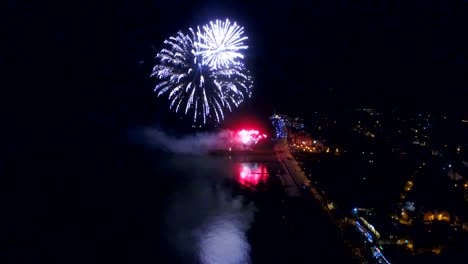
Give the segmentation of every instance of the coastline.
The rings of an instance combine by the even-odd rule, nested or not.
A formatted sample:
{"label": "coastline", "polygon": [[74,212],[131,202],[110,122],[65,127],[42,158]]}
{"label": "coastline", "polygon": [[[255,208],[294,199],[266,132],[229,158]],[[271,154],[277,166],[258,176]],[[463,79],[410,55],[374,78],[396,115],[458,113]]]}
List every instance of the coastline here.
{"label": "coastline", "polygon": [[288,147],[288,143],[284,137],[276,143],[274,149],[276,155],[279,163],[285,168],[285,170],[292,180],[299,191],[303,195],[309,194],[317,201],[322,209],[329,217],[332,223],[338,230],[343,241],[343,244],[345,248],[356,263],[369,263],[364,254],[365,249],[363,249],[352,244],[345,236],[346,231],[351,228],[355,228],[355,224],[352,218],[345,217],[342,219],[334,213],[334,210],[330,209],[328,206],[326,197],[320,194],[307,177]]}

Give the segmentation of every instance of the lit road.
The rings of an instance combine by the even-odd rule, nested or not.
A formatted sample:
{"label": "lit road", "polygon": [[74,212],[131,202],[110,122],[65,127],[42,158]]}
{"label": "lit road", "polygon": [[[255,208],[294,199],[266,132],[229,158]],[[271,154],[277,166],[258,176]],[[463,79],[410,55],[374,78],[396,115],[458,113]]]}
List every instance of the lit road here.
{"label": "lit road", "polygon": [[317,200],[321,201],[322,199],[316,189],[310,186],[310,182],[297,162],[294,158],[289,149],[285,138],[281,140],[275,146],[275,152],[279,161],[284,167],[290,177],[288,179],[284,179],[285,181],[287,180],[291,181],[297,188],[295,189],[299,192],[299,188],[305,185],[309,186],[312,194]]}
{"label": "lit road", "polygon": [[[272,185],[272,179],[277,179],[277,183],[282,190],[282,194],[277,193],[267,197],[261,193],[257,193],[256,205],[265,216],[259,216],[255,230],[263,230],[259,236],[263,239],[258,242],[252,241],[252,248],[264,251],[261,255],[265,256],[278,254],[282,257],[269,258],[265,257],[259,258],[253,257],[253,263],[353,263],[345,251],[343,243],[338,231],[320,206],[301,191],[302,179],[306,179],[297,164],[293,165],[294,160],[286,146],[280,143],[268,151],[257,150],[253,152],[236,155],[232,155],[230,159],[237,163],[258,163],[261,169],[260,163],[271,164],[267,166],[272,167],[268,189],[277,188]],[[244,173],[240,169],[238,173],[241,180],[249,173]],[[271,254],[272,250],[280,253]],[[269,214],[265,215],[266,210]]]}
{"label": "lit road", "polygon": [[[343,231],[344,226],[355,226],[354,221],[350,221],[350,219],[335,219],[334,215],[328,207],[327,204],[327,199],[319,193],[315,187],[311,184],[309,179],[306,176],[298,163],[293,156],[288,147],[286,139],[283,139],[275,145],[275,152],[278,159],[288,173],[287,175],[289,179],[293,181],[297,188],[297,190],[300,190],[302,186],[306,186],[311,195],[315,198],[320,205],[323,211],[327,212],[330,218],[335,225]],[[367,261],[365,258],[363,253],[357,253],[355,257],[357,261]],[[357,249],[353,245],[353,250]]]}
{"label": "lit road", "polygon": [[306,176],[301,168],[298,163],[293,156],[290,151],[287,144],[286,139],[281,139],[275,146],[275,152],[278,159],[288,173],[286,180],[292,181],[296,187],[296,189],[299,194],[293,193],[296,195],[301,195],[300,191],[303,187],[307,187],[311,194],[320,204],[323,210],[328,212],[328,208],[326,202],[318,192],[315,187],[310,184],[310,180]]}

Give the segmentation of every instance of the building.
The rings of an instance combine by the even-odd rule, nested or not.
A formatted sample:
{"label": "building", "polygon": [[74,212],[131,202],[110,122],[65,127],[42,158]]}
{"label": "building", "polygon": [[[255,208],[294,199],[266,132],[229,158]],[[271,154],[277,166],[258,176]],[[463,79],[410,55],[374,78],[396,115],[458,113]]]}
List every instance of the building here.
{"label": "building", "polygon": [[367,241],[375,245],[384,247],[387,245],[399,245],[404,246],[408,249],[413,250],[413,241],[406,233],[399,224],[392,219],[388,217],[379,217],[373,214],[371,215],[359,215],[357,212],[355,215],[356,227],[365,237]]}
{"label": "building", "polygon": [[290,143],[298,145],[311,146],[313,145],[313,140],[311,135],[302,131],[300,132],[289,132],[288,136],[288,140]]}

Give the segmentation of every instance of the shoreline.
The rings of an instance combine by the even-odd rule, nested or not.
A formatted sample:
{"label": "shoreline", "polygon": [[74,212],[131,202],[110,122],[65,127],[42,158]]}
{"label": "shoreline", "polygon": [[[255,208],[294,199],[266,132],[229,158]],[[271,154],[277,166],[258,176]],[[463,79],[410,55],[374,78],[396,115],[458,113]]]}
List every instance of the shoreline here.
{"label": "shoreline", "polygon": [[294,182],[300,192],[300,196],[305,195],[305,189],[317,201],[322,209],[328,216],[332,223],[336,228],[343,240],[343,245],[345,249],[356,263],[361,263],[365,262],[369,264],[369,260],[366,259],[363,254],[353,254],[358,248],[353,247],[347,242],[348,240],[344,234],[344,229],[351,227],[354,229],[355,225],[352,219],[346,217],[342,220],[334,214],[334,211],[329,208],[325,197],[321,195],[306,176],[293,155],[290,151],[286,139],[283,138],[275,144],[274,149],[279,163],[285,168],[287,173]]}

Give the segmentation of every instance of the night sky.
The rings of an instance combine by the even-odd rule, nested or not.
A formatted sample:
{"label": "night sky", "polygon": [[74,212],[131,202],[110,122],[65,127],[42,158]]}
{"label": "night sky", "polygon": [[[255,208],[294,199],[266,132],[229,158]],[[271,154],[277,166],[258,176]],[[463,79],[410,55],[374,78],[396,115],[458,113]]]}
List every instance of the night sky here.
{"label": "night sky", "polygon": [[253,99],[239,111],[268,113],[274,109],[301,114],[313,110],[368,106],[389,108],[400,107],[466,111],[467,106],[462,104],[468,96],[468,30],[468,1],[393,0],[389,1],[268,1],[268,5],[260,1],[172,1],[114,1],[107,3],[97,3],[92,1],[64,2],[37,2],[7,1],[1,17],[6,28],[5,49],[7,68],[12,70],[2,92],[7,95],[6,112],[15,114],[11,118],[17,120],[19,116],[40,124],[89,117],[98,123],[109,122],[119,125],[145,124],[177,117],[167,110],[167,102],[151,92],[157,80],[149,78],[156,51],[160,50],[164,39],[180,30],[218,18],[229,18],[243,25],[249,37],[247,61],[256,81]]}
{"label": "night sky", "polygon": [[[116,258],[133,250],[153,254],[150,244],[134,244],[132,240],[112,240],[113,236],[140,226],[127,217],[154,208],[153,199],[163,201],[164,193],[152,188],[160,180],[152,174],[157,158],[129,142],[129,129],[161,125],[168,134],[191,122],[169,111],[167,99],[156,97],[153,89],[158,81],[149,77],[158,52],[164,40],[178,31],[219,18],[229,18],[244,26],[249,38],[246,58],[256,83],[252,99],[229,117],[227,122],[235,123],[245,117],[263,119],[275,109],[289,114],[306,115],[313,111],[365,107],[426,109],[468,113],[468,1],[395,0],[381,1],[374,0],[268,1],[143,1],[131,0],[109,1],[36,1],[6,0],[0,4],[0,18],[2,81],[0,95],[0,209],[3,218],[0,227],[0,245],[11,251],[25,250],[48,253],[37,245],[58,248],[50,250],[79,262],[99,250],[98,255]],[[147,236],[146,228],[163,218],[155,210],[141,230]],[[4,263],[37,263],[37,261],[0,261]],[[143,199],[125,199],[141,193]],[[99,227],[100,240],[93,239]],[[116,244],[129,249],[121,251]],[[159,184],[165,191],[167,185]]]}

